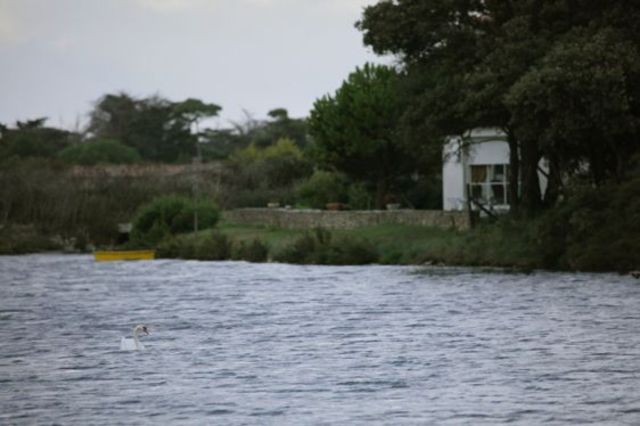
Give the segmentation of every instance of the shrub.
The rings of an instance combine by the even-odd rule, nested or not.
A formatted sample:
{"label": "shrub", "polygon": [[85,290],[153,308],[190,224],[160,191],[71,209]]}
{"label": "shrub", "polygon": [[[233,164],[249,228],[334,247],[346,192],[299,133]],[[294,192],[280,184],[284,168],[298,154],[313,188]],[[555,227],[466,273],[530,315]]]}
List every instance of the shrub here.
{"label": "shrub", "polygon": [[211,232],[204,239],[199,239],[195,245],[194,252],[194,258],[200,260],[226,260],[231,258],[231,243],[228,237],[224,234],[217,232]]}
{"label": "shrub", "polygon": [[194,226],[195,215],[197,211],[198,230],[213,228],[217,223],[221,214],[214,202],[208,201],[188,201],[184,208],[174,217],[171,223],[171,233],[181,233],[193,231]]}
{"label": "shrub", "polygon": [[191,199],[175,196],[162,196],[153,200],[139,209],[133,221],[133,228],[131,236],[132,244],[143,246],[155,245],[168,236],[191,231],[194,227],[194,211],[198,211],[198,229],[205,229],[214,227],[219,218],[219,211],[213,202],[207,201],[200,201],[196,204]]}
{"label": "shrub", "polygon": [[309,178],[298,185],[296,189],[296,194],[299,204],[314,208],[324,208],[327,203],[334,202],[346,203],[348,199],[347,190],[347,178],[341,174],[318,170]]}
{"label": "shrub", "polygon": [[228,260],[231,256],[231,242],[227,236],[219,232],[210,232],[206,234],[169,236],[157,244],[156,251],[157,256],[161,258],[174,258],[204,260]]}
{"label": "shrub", "polygon": [[237,260],[243,260],[251,262],[263,262],[267,260],[269,251],[267,245],[258,239],[255,239],[249,243],[241,240],[234,248],[232,255],[232,259]]}
{"label": "shrub", "polygon": [[0,255],[13,254],[22,254],[52,250],[58,250],[63,248],[50,239],[46,237],[33,225],[13,225],[15,226],[0,227]]}
{"label": "shrub", "polygon": [[7,159],[13,157],[25,158],[29,157],[50,158],[54,158],[73,141],[79,139],[79,135],[63,130],[47,127],[27,127],[15,129],[6,129],[2,132],[2,143],[0,143],[0,159]]}
{"label": "shrub", "polygon": [[103,139],[92,141],[71,145],[64,149],[58,154],[61,159],[68,163],[84,165],[95,165],[100,163],[121,164],[128,164],[136,162],[140,160],[140,156],[136,150],[115,140],[109,139]]}
{"label": "shrub", "polygon": [[579,188],[561,205],[543,216],[538,225],[538,241],[540,249],[544,253],[545,267],[580,270],[601,271],[617,270],[623,272],[640,268],[640,191],[640,177],[622,184],[605,186],[598,188]]}
{"label": "shrub", "polygon": [[347,192],[348,203],[351,208],[357,210],[368,210],[372,208],[373,202],[373,198],[370,192],[366,188],[364,184],[360,183],[356,183],[349,185]]}
{"label": "shrub", "polygon": [[175,237],[168,237],[163,240],[157,244],[156,249],[156,256],[159,258],[179,258],[182,251],[182,239]]}
{"label": "shrub", "polygon": [[276,254],[274,258],[276,261],[281,262],[299,264],[310,263],[311,258],[316,249],[316,242],[312,235],[306,232],[302,237],[300,237]]}
{"label": "shrub", "polygon": [[275,256],[275,260],[282,262],[302,264],[322,264],[345,265],[354,265],[375,263],[378,258],[377,252],[374,246],[366,240],[349,237],[333,238],[329,231],[318,229],[311,233],[306,233]]}
{"label": "shrub", "polygon": [[301,150],[290,139],[282,138],[275,144],[266,148],[258,148],[254,143],[232,154],[229,160],[229,164],[236,172],[236,181],[246,188],[276,188],[290,185],[294,182],[309,175],[312,169],[309,161],[305,159]]}
{"label": "shrub", "polygon": [[367,241],[343,237],[328,246],[321,263],[325,264],[344,265],[358,265],[376,263],[378,256],[375,247]]}

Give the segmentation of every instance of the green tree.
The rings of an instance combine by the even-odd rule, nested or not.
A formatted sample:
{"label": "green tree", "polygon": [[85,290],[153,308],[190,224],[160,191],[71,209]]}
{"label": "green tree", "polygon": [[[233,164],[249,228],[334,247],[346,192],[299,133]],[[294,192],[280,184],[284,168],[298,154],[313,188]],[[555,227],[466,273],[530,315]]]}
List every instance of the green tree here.
{"label": "green tree", "polygon": [[193,231],[193,223],[194,213],[197,209],[200,230],[211,228],[219,221],[219,210],[213,202],[207,201],[200,201],[196,204],[192,200],[177,196],[160,196],[138,209],[133,221],[132,240],[133,244],[144,246],[155,245],[167,236]]}
{"label": "green tree", "polygon": [[569,173],[581,172],[584,164],[588,164],[591,181],[598,186],[609,179],[622,180],[626,178],[633,154],[639,150],[640,114],[640,52],[636,44],[625,39],[620,32],[606,27],[595,32],[588,29],[578,28],[559,41],[543,59],[513,85],[506,99],[512,115],[516,133],[522,140],[533,139],[538,141],[542,153],[551,161],[555,179],[560,180],[557,171]]}
{"label": "green tree", "polygon": [[217,116],[222,107],[212,103],[207,104],[198,99],[190,98],[186,100],[175,104],[173,108],[177,116],[178,120],[186,120],[189,124],[190,128],[193,124],[195,127],[195,135],[198,157],[202,159],[202,155],[200,147],[200,135],[199,122],[203,119]]}
{"label": "green tree", "polygon": [[274,144],[283,139],[288,139],[293,141],[302,149],[307,143],[307,127],[305,119],[298,119],[290,118],[286,109],[282,108],[277,108],[268,112],[269,120],[263,121],[254,121],[252,126],[248,126],[249,130],[246,135],[248,143],[252,143],[260,147],[266,147]]}
{"label": "green tree", "polygon": [[28,120],[24,122],[18,121],[15,128],[3,127],[0,134],[0,158],[5,159],[11,157],[25,158],[30,157],[51,158],[55,157],[58,153],[72,143],[76,142],[81,138],[78,134],[64,130],[45,126],[46,118],[37,118],[39,119]]}
{"label": "green tree", "polygon": [[100,139],[102,140],[88,141],[72,145],[61,151],[58,155],[61,159],[69,163],[85,165],[93,165],[101,163],[112,164],[128,164],[136,162],[140,160],[140,156],[134,149],[123,144],[115,140],[107,139]]}
{"label": "green tree", "polygon": [[[511,154],[511,200],[527,214],[537,211],[543,202],[538,183],[538,163],[542,155],[560,158],[578,150],[567,150],[558,143],[553,145],[542,141],[535,133],[542,133],[546,128],[542,114],[529,114],[524,106],[515,104],[525,85],[529,87],[528,96],[533,94],[532,78],[524,78],[530,72],[539,73],[552,58],[547,56],[556,49],[571,48],[564,37],[580,27],[592,34],[604,28],[616,29],[618,39],[633,43],[637,37],[640,5],[629,1],[617,2],[582,0],[527,0],[519,2],[491,0],[480,1],[468,0],[455,1],[439,0],[385,0],[366,8],[361,21],[356,24],[363,33],[364,42],[377,52],[396,55],[403,67],[403,83],[408,105],[401,120],[401,127],[419,149],[419,145],[432,141],[434,136],[459,134],[474,127],[489,126],[502,128],[507,133]],[[566,81],[583,82],[592,103],[610,103],[604,99],[606,90],[601,90],[598,96],[589,86],[577,67],[564,67]],[[574,144],[593,147],[586,133],[571,135]],[[606,73],[620,74],[615,63],[606,60],[601,68]],[[575,163],[579,157],[552,162],[555,168]],[[607,109],[600,124],[609,119],[615,121],[615,109]],[[567,108],[564,117],[578,111],[574,108]],[[522,178],[521,193],[517,193],[518,177]],[[565,95],[579,96],[580,89]],[[573,43],[584,43],[587,39],[574,39]],[[554,170],[556,177],[566,170]],[[600,83],[605,84],[603,78],[595,78]],[[577,98],[565,97],[566,101]]]}
{"label": "green tree", "polygon": [[193,134],[191,127],[202,119],[216,115],[221,108],[214,104],[208,104],[196,99],[190,99],[180,102],[172,102],[159,96],[154,96],[142,99],[136,99],[124,93],[116,95],[108,94],[99,100],[90,115],[89,131],[95,138],[115,139],[137,150],[143,159],[164,162],[186,161],[196,153],[197,135]]}
{"label": "green tree", "polygon": [[212,103],[205,103],[199,99],[189,98],[184,101],[175,103],[173,108],[178,117],[185,119],[188,123],[197,125],[200,120],[206,118],[215,117],[223,109],[219,106]]}
{"label": "green tree", "polygon": [[261,188],[274,188],[290,186],[297,181],[311,174],[312,169],[310,164],[296,144],[290,139],[283,138],[273,145],[263,148],[259,148],[254,143],[243,149],[236,151],[229,159],[230,166],[235,171],[236,183],[246,188],[256,189]]}
{"label": "green tree", "polygon": [[350,74],[333,96],[327,95],[315,101],[309,120],[310,133],[314,139],[314,150],[316,159],[322,167],[342,172],[356,182],[363,182],[375,188],[375,203],[378,208],[383,207],[388,196],[395,190],[398,177],[416,170],[415,157],[404,147],[396,130],[396,126],[404,105],[398,95],[397,87],[398,75],[394,69],[386,66],[366,64]]}
{"label": "green tree", "polygon": [[319,209],[324,209],[328,203],[348,203],[348,179],[342,174],[320,170],[316,170],[308,179],[299,183],[296,188],[296,195],[299,202],[304,206]]}
{"label": "green tree", "polygon": [[95,102],[94,107],[89,116],[90,120],[87,130],[88,132],[98,138],[106,138],[124,141],[128,144],[128,138],[131,133],[132,124],[138,112],[139,105],[139,101],[124,92],[117,94],[109,94],[105,95]]}
{"label": "green tree", "polygon": [[232,128],[227,128],[225,129],[204,129],[201,133],[201,148],[203,159],[208,160],[220,160],[228,158],[233,152],[242,147],[245,147],[247,142],[243,135],[239,133]]}

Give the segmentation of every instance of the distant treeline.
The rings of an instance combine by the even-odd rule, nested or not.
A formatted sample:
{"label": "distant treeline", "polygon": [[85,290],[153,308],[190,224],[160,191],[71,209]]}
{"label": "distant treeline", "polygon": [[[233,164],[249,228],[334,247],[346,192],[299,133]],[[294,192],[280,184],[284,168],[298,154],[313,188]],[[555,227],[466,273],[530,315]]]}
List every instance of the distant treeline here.
{"label": "distant treeline", "polygon": [[273,144],[282,138],[290,139],[300,148],[304,147],[308,139],[305,120],[290,118],[286,110],[280,108],[270,111],[268,120],[256,120],[247,114],[245,120],[223,129],[199,129],[199,123],[204,119],[215,117],[221,109],[218,105],[191,98],[178,103],[158,96],[136,99],[125,93],[106,95],[99,99],[89,114],[90,119],[86,127],[75,132],[46,126],[46,118],[39,118],[22,122],[18,121],[14,126],[0,124],[0,159],[16,157],[58,158],[72,164],[94,165],[101,163],[118,164],[140,162],[185,163],[200,155],[203,161],[227,158],[233,151],[252,145],[263,148]]}

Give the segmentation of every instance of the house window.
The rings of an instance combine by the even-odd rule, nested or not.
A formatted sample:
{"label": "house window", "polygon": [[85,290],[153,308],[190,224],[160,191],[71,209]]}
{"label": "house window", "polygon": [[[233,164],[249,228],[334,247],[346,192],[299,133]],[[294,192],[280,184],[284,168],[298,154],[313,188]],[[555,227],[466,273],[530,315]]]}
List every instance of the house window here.
{"label": "house window", "polygon": [[490,165],[471,165],[469,176],[469,193],[470,197],[485,204],[494,205],[507,205],[509,201],[508,198],[508,180],[509,166],[506,164],[492,164]]}

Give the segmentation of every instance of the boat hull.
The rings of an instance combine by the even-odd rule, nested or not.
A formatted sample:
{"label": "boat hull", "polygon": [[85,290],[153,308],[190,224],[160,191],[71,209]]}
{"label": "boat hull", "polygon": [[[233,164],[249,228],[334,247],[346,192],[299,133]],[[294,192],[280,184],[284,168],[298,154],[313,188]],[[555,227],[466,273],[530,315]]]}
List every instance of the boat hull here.
{"label": "boat hull", "polygon": [[155,259],[155,250],[121,250],[119,251],[95,251],[94,256],[96,261],[108,261],[143,260],[151,260]]}

